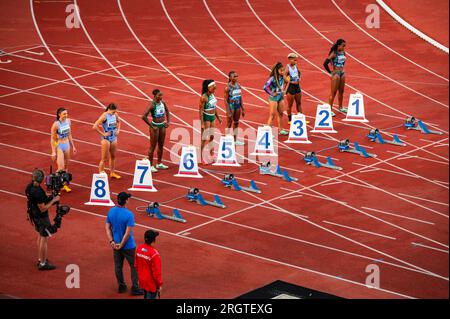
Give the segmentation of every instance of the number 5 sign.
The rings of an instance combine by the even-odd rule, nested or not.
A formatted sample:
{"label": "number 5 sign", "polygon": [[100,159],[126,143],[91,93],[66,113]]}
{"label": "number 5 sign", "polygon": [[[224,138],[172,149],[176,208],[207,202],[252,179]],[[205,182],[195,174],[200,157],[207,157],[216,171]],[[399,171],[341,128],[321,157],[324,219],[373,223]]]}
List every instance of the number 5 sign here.
{"label": "number 5 sign", "polygon": [[345,121],[367,122],[369,121],[365,118],[364,102],[363,97],[361,93],[358,92],[354,94],[350,94],[349,102],[346,119],[342,120]]}
{"label": "number 5 sign", "polygon": [[130,191],[137,191],[156,192],[157,190],[153,185],[151,169],[150,161],[147,158],[142,160],[138,160],[136,161],[132,188],[129,188]]}
{"label": "number 5 sign", "polygon": [[192,145],[188,146],[183,146],[181,155],[180,159],[179,170],[178,174],[173,175],[179,177],[183,177],[200,178],[204,177],[198,172],[197,149]]}
{"label": "number 5 sign", "polygon": [[97,174],[93,174],[91,189],[90,198],[89,202],[86,202],[85,205],[108,206],[115,206],[110,197],[110,194],[107,174],[104,172]]}
{"label": "number 5 sign", "polygon": [[225,135],[227,136],[221,136],[219,145],[218,154],[216,162],[212,165],[221,166],[241,166],[239,165],[241,164],[237,163],[236,157],[234,137],[230,135]]}

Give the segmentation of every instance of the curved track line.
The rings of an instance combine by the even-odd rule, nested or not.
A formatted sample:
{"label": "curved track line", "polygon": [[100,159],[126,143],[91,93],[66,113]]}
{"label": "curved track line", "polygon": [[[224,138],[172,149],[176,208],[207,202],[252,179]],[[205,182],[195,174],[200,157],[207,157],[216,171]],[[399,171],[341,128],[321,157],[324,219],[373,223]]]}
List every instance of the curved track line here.
{"label": "curved track line", "polygon": [[395,20],[404,27],[428,43],[443,51],[448,54],[449,54],[449,48],[446,47],[430,37],[425,34],[407,22],[394,12],[384,1],[380,0],[376,0],[377,3]]}
{"label": "curved track line", "polygon": [[[353,55],[346,51],[347,54],[360,64],[374,72],[378,74],[392,82],[410,91],[431,101],[444,107],[449,108],[447,104],[441,102],[406,85],[375,69],[363,62]],[[299,11],[292,2],[291,0],[288,0],[289,3],[294,10],[301,19],[312,29],[325,40],[332,44],[334,43],[310,23]]]}
{"label": "curved track line", "polygon": [[[355,244],[359,245],[368,249],[384,255],[402,263],[406,264],[417,269],[428,272],[432,275],[433,273],[427,270],[423,269],[418,266],[414,265],[402,260],[383,252],[354,240],[345,236],[335,232],[327,228],[305,219],[299,216],[272,203],[273,199],[269,201],[263,201],[264,204],[268,203],[274,207],[284,211],[285,213],[294,217],[302,220],[327,232],[329,232],[337,236],[347,240]],[[167,11],[164,4],[164,0],[160,0],[161,5],[167,17],[173,26],[184,40],[185,38],[176,26]],[[448,278],[435,274],[434,274],[440,278],[448,281]],[[329,197],[314,190],[310,189],[312,191],[324,196]],[[357,209],[349,205],[345,205],[348,207],[358,211]],[[367,214],[367,213],[360,211],[360,213]],[[199,51],[195,49],[196,53]],[[224,72],[218,71],[222,74]],[[296,183],[297,185],[301,186],[300,184]],[[440,245],[446,245],[440,243]],[[192,48],[194,46],[190,45]],[[248,195],[253,195],[252,193]]]}
{"label": "curved track line", "polygon": [[435,76],[440,78],[447,82],[450,80],[417,63],[407,57],[403,55],[384,43],[373,36],[356,23],[353,19],[348,16],[343,10],[335,1],[336,0],[331,0],[335,7],[339,10],[342,15],[346,18],[355,26],[361,31],[369,37],[390,51],[407,61],[429,73],[435,75]]}
{"label": "curved track line", "polygon": [[[287,48],[294,52],[312,66],[320,71],[324,74],[328,76],[328,73],[327,73],[304,56],[293,48],[283,40],[272,30],[265,23],[259,16],[251,5],[249,1],[245,0],[248,6],[252,12],[255,17],[261,24],[267,30]],[[390,109],[395,112],[403,115],[406,117],[410,117],[411,115],[406,113],[375,98],[354,87],[349,84],[344,84],[348,87],[362,94],[368,98]],[[438,128],[435,129],[442,132],[448,134],[448,132]]]}

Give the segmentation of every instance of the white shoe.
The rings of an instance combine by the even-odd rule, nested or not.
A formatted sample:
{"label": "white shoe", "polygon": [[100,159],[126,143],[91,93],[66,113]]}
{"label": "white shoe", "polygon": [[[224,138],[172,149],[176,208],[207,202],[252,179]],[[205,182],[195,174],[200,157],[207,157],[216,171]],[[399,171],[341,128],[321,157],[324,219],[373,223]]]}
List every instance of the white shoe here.
{"label": "white shoe", "polygon": [[167,169],[168,169],[168,166],[167,166],[162,163],[160,163],[156,165],[156,168],[159,169],[164,169],[162,170]]}
{"label": "white shoe", "polygon": [[153,166],[151,166],[151,172],[154,173],[158,172],[158,170]]}
{"label": "white shoe", "polygon": [[241,146],[245,145],[245,142],[237,140],[235,143],[236,146]]}
{"label": "white shoe", "polygon": [[331,116],[334,117],[337,115],[332,111],[331,112]]}

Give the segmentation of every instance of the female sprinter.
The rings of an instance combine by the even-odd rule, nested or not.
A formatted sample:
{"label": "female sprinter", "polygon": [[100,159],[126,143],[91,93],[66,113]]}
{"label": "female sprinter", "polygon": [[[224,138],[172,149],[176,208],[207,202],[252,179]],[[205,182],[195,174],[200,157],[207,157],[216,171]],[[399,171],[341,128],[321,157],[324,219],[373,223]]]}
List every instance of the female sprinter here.
{"label": "female sprinter", "polygon": [[283,77],[284,69],[282,64],[283,63],[279,62],[274,65],[270,73],[270,77],[264,86],[264,90],[269,94],[269,101],[270,113],[268,121],[268,125],[272,127],[272,123],[275,116],[277,116],[279,135],[287,135],[290,133],[282,128],[282,120],[284,109],[284,98],[282,90],[283,82]]}
{"label": "female sprinter", "polygon": [[238,131],[238,127],[241,114],[245,118],[245,112],[241,94],[241,88],[237,80],[239,75],[234,71],[229,71],[229,77],[228,84],[225,88],[224,95],[224,100],[226,104],[227,108],[227,128],[229,131],[232,125],[233,127],[233,133],[236,146],[237,145],[245,145],[245,143],[237,140]]}
{"label": "female sprinter", "polygon": [[115,103],[110,103],[107,107],[104,112],[93,125],[93,129],[97,131],[102,137],[101,144],[101,160],[99,164],[99,172],[104,172],[105,163],[109,157],[110,178],[120,179],[122,177],[115,173],[115,162],[117,146],[117,137],[120,131],[121,122],[119,116],[117,112],[117,107]]}
{"label": "female sprinter", "polygon": [[[170,123],[170,113],[168,108],[166,104],[163,100],[163,93],[159,89],[155,89],[152,93],[154,97],[152,102],[149,105],[143,114],[142,119],[146,122],[150,129],[150,146],[149,150],[148,155],[151,165],[151,172],[158,172],[158,169],[168,169],[168,167],[162,163],[162,159],[165,139],[166,133],[166,128],[168,128]],[[158,143],[157,161],[157,165],[153,167],[153,161],[154,151]],[[150,113],[152,117],[151,123],[148,119]]]}
{"label": "female sprinter", "polygon": [[288,55],[289,63],[285,69],[284,74],[284,78],[286,85],[286,95],[288,110],[287,108],[288,118],[288,123],[290,124],[292,116],[292,108],[294,100],[295,100],[297,112],[302,114],[301,100],[302,94],[300,86],[300,82],[301,74],[297,66],[297,61],[298,55],[294,53],[291,53]]}
{"label": "female sprinter", "polygon": [[[202,84],[202,93],[199,104],[199,112],[201,123],[202,130],[201,151],[203,157],[203,150],[206,145],[213,142],[214,138],[215,121],[217,119],[221,125],[222,121],[218,114],[216,106],[217,106],[217,100],[214,94],[216,90],[216,83],[212,80],[204,80]],[[214,149],[213,145],[210,145],[210,155],[213,156]],[[203,136],[205,130],[207,135],[208,136]],[[209,141],[206,140],[209,135]]]}
{"label": "female sprinter", "polygon": [[[56,120],[53,124],[51,128],[51,139],[52,161],[56,161],[57,165],[57,171],[68,171],[68,164],[70,160],[70,150],[72,145],[73,154],[75,155],[77,151],[73,141],[71,127],[71,123],[69,118],[68,120],[68,111],[62,107],[57,110],[56,116]],[[67,192],[72,192],[68,185],[64,185],[63,189]]]}
{"label": "female sprinter", "polygon": [[[327,72],[331,74],[331,93],[329,99],[329,105],[332,107],[337,92],[339,92],[338,97],[339,111],[346,113],[347,109],[343,107],[343,96],[345,85],[345,74],[344,67],[346,59],[345,51],[346,43],[344,39],[338,39],[333,45],[330,50],[327,58],[324,62],[324,67]],[[330,62],[333,66],[332,72],[329,67]],[[332,116],[336,116],[335,115],[332,111]]]}

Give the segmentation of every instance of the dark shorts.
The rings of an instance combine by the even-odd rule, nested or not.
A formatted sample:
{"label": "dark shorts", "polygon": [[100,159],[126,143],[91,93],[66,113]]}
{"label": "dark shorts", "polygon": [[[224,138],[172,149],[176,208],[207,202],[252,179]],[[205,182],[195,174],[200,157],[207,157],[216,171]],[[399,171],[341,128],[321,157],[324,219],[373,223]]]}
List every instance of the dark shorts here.
{"label": "dark shorts", "polygon": [[42,217],[36,218],[32,221],[34,221],[35,229],[42,237],[48,237],[49,235],[49,233],[45,230],[51,226],[51,222],[50,221],[49,216],[44,216],[46,217]]}
{"label": "dark shorts", "polygon": [[289,84],[287,91],[287,94],[295,95],[301,93],[301,89],[299,84]]}

